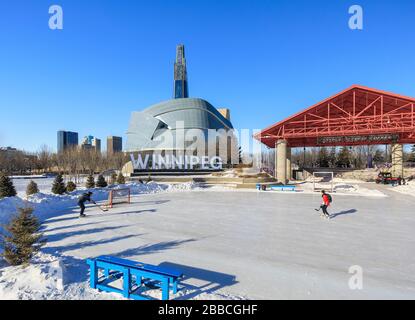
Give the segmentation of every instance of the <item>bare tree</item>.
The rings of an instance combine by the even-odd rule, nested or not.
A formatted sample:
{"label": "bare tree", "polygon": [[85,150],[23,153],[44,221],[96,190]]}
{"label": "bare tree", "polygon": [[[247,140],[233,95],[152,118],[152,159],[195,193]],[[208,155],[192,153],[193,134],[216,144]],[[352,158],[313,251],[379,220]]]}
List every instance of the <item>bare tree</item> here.
{"label": "bare tree", "polygon": [[43,172],[47,171],[51,171],[50,170],[53,165],[53,156],[52,152],[47,145],[42,145],[37,153],[38,165],[39,170],[43,170]]}

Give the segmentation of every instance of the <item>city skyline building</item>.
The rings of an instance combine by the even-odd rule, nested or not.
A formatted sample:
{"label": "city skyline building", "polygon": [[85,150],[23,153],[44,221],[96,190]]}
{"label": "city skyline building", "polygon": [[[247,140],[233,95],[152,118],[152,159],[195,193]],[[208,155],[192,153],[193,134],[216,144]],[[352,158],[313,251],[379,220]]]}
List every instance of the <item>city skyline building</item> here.
{"label": "city skyline building", "polygon": [[94,137],[95,136],[89,135],[88,136],[84,136],[84,137],[81,144],[87,144],[92,145]]}
{"label": "city skyline building", "polygon": [[112,155],[116,153],[122,152],[123,146],[123,142],[122,137],[113,136],[109,136],[108,138],[107,136],[107,153],[108,155]]}
{"label": "city skyline building", "polygon": [[187,73],[187,68],[185,54],[185,49],[183,44],[177,46],[176,53],[176,61],[174,67],[174,99],[188,98],[189,96],[188,84]]}
{"label": "city skyline building", "polygon": [[78,146],[78,142],[79,142],[78,138],[78,134],[77,132],[65,131],[61,130],[57,132],[57,147],[58,153],[62,152],[68,149],[69,148]]}
{"label": "city skyline building", "polygon": [[81,149],[84,150],[94,150],[97,152],[101,152],[101,140],[91,135],[89,135],[84,137],[80,146]]}
{"label": "city skyline building", "polygon": [[80,149],[85,151],[88,150],[92,150],[93,148],[94,147],[90,144],[86,143],[82,143],[79,147]]}
{"label": "city skyline building", "polygon": [[101,151],[101,139],[99,139],[95,137],[92,139],[92,143],[91,143],[93,148],[94,148],[96,152],[100,153]]}

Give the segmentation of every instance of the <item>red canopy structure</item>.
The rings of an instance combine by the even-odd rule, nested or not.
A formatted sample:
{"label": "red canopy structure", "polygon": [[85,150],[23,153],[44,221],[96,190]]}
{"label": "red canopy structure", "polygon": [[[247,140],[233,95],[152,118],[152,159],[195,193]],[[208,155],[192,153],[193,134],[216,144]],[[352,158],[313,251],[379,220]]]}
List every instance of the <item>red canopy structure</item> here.
{"label": "red canopy structure", "polygon": [[415,144],[415,98],[407,97],[358,85],[353,86],[323,101],[316,104],[301,112],[294,115],[289,118],[261,131],[255,138],[271,148],[275,147],[277,141],[285,140],[290,147],[348,146],[382,144]]}

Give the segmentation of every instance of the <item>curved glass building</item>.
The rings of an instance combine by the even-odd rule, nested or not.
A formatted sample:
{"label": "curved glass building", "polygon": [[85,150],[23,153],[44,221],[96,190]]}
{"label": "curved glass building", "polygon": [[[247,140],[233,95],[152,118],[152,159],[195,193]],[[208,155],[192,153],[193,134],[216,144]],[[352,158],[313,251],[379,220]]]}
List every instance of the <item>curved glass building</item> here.
{"label": "curved glass building", "polygon": [[175,99],[160,103],[150,107],[144,111],[132,113],[129,129],[127,133],[127,152],[152,151],[177,151],[179,146],[184,146],[185,150],[191,143],[192,137],[196,136],[201,139],[204,138],[207,143],[209,138],[209,130],[222,130],[222,134],[234,129],[231,122],[227,119],[215,108],[208,102],[204,100],[195,98],[189,98],[185,99]]}

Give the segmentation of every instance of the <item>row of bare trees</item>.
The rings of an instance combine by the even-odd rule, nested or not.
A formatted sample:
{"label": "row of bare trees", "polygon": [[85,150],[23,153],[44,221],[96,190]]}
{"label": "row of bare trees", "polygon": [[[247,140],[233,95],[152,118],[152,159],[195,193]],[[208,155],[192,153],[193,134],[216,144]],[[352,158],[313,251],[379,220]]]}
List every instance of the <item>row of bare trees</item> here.
{"label": "row of bare trees", "polygon": [[26,153],[22,151],[12,150],[0,150],[0,172],[8,174],[24,174],[32,172],[36,170],[40,166],[37,162],[37,157],[34,155]]}
{"label": "row of bare trees", "polygon": [[0,171],[9,174],[58,173],[63,173],[74,177],[79,175],[99,173],[112,170],[121,170],[124,164],[129,161],[128,156],[123,153],[116,153],[111,155],[107,155],[93,150],[84,150],[77,148],[68,149],[60,153],[54,153],[46,146],[42,146],[38,152],[33,154],[22,151],[16,151],[0,152]]}
{"label": "row of bare trees", "polygon": [[[304,150],[300,148],[293,150],[293,154],[292,158],[293,162],[301,167],[319,167],[342,168],[346,168],[363,169],[367,168],[370,162],[374,166],[386,163],[391,161],[391,150],[390,146],[381,146],[373,145],[371,146],[339,147],[322,147],[308,148]],[[404,162],[409,161],[411,154],[407,152],[404,152]]]}

